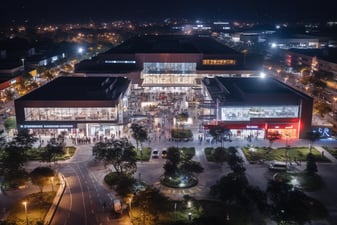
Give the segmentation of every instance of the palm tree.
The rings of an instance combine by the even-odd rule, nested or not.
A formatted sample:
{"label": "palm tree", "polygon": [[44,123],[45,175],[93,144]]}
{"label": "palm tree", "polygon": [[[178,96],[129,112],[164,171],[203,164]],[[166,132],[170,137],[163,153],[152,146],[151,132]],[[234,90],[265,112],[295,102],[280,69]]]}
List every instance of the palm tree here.
{"label": "palm tree", "polygon": [[136,123],[131,124],[132,136],[136,141],[137,151],[138,153],[139,147],[139,143],[141,146],[142,142],[143,142],[147,140],[148,136],[147,130],[142,126]]}

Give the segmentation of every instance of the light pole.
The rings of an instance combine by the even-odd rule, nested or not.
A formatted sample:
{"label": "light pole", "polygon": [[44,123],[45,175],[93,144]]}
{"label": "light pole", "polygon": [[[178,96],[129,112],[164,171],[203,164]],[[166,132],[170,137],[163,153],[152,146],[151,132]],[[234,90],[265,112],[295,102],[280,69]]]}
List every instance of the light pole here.
{"label": "light pole", "polygon": [[336,107],[337,97],[335,96],[333,97],[334,103],[334,107],[333,107],[335,111]]}
{"label": "light pole", "polygon": [[24,205],[25,210],[26,224],[28,225],[28,220],[27,207],[27,203],[28,205],[27,201],[25,201],[21,203]]}
{"label": "light pole", "polygon": [[192,220],[192,213],[190,211],[188,214],[188,219],[190,223]]}
{"label": "light pole", "polygon": [[23,58],[21,58],[23,69],[24,71],[25,69],[25,59]]}
{"label": "light pole", "polygon": [[133,195],[134,194],[130,195],[129,199],[128,197],[129,209],[129,215],[131,219],[132,215],[132,205]]}
{"label": "light pole", "polygon": [[54,177],[50,177],[51,187],[52,185],[52,191],[54,191]]}

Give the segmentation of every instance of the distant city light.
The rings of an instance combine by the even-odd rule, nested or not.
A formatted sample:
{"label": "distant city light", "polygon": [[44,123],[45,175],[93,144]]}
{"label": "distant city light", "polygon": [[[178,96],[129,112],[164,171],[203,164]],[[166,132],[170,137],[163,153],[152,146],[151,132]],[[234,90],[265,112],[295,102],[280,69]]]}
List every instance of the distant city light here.
{"label": "distant city light", "polygon": [[84,50],[82,47],[79,47],[78,49],[78,53],[82,54]]}
{"label": "distant city light", "polygon": [[277,46],[277,44],[276,43],[272,43],[271,46],[272,48],[276,48]]}
{"label": "distant city light", "polygon": [[265,78],[266,77],[266,73],[262,72],[260,74],[260,78]]}

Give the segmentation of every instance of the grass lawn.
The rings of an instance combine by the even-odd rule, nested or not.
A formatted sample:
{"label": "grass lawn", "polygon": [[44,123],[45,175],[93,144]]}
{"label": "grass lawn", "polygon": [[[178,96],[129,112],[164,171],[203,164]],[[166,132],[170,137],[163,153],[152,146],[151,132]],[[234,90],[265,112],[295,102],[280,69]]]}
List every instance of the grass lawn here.
{"label": "grass lawn", "polygon": [[[69,159],[74,155],[76,151],[76,147],[72,146],[66,146],[64,150],[64,154],[60,155],[56,155],[54,160],[57,161],[65,160]],[[27,152],[29,160],[41,160],[41,152],[43,148],[33,148],[27,151]]]}
{"label": "grass lawn", "polygon": [[18,225],[26,225],[26,220],[25,207],[22,202],[26,201],[27,203],[27,214],[28,224],[39,224],[37,223],[43,221],[49,209],[56,194],[56,192],[41,192],[43,193],[37,192],[39,193],[34,193],[25,197],[25,198],[17,202],[11,211],[6,221],[9,223],[14,222]]}
{"label": "grass lawn", "polygon": [[151,157],[151,153],[152,149],[148,147],[143,147],[142,150],[142,154],[139,150],[137,153],[137,160],[140,161],[149,161],[150,157]]}
{"label": "grass lawn", "polygon": [[[191,213],[191,217],[192,221],[197,220],[200,222],[197,224],[210,224],[214,225],[231,224],[250,224],[251,220],[251,216],[249,212],[245,207],[233,206],[234,205],[228,206],[220,201],[203,200],[195,201],[195,199],[192,203],[190,208],[186,208],[186,202],[182,201],[178,201],[172,202],[171,210],[160,213],[157,224],[171,224],[175,221],[177,222],[174,224],[188,224],[189,220],[188,214]],[[153,219],[150,215],[146,214],[144,219],[143,211],[136,207],[133,207],[131,214],[131,219],[134,223],[132,224],[139,224],[136,222],[143,221],[145,225],[147,221]]]}
{"label": "grass lawn", "polygon": [[287,181],[290,184],[302,190],[307,191],[316,191],[320,189],[324,186],[324,183],[320,176],[316,174],[312,174],[312,175],[305,172],[280,172],[275,175],[274,179],[279,179]]}
{"label": "grass lawn", "polygon": [[[306,160],[306,158],[309,152],[309,151],[308,147],[291,147],[287,150],[287,148],[268,149],[267,147],[260,148],[260,147],[246,147],[242,149],[244,154],[248,161],[252,162],[260,160],[264,160],[271,161],[271,160],[286,161],[286,155],[288,150],[288,154],[289,160],[307,161]],[[314,156],[316,160],[316,162],[331,162],[325,157],[322,158],[320,152],[318,151],[314,148],[312,148],[312,153]]]}

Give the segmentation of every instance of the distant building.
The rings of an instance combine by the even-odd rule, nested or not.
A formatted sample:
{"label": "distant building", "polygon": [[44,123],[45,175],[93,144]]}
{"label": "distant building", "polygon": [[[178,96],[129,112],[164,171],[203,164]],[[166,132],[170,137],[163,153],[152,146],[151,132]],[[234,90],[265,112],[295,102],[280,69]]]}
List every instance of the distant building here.
{"label": "distant building", "polygon": [[21,77],[24,72],[24,67],[21,62],[17,61],[13,61],[4,60],[0,61],[0,98],[3,102],[5,97],[5,89],[13,87],[13,85],[20,82],[21,81]]}
{"label": "distant building", "polygon": [[129,93],[130,80],[122,77],[59,77],[39,88],[15,100],[16,121],[18,129],[26,128],[35,130],[42,134],[57,134],[62,130],[67,131],[70,135],[83,136],[104,136],[119,135],[128,121],[127,112],[128,102],[127,97]]}
{"label": "distant building", "polygon": [[219,124],[229,129],[233,135],[238,137],[265,138],[269,132],[276,132],[282,135],[283,138],[303,138],[305,132],[311,129],[313,102],[313,98],[303,93],[298,91],[275,79],[271,78],[257,78],[259,77],[245,78],[215,77],[213,78],[204,78],[202,81],[203,86],[202,93],[205,98],[204,102],[200,104],[202,111],[200,118],[203,122],[205,129],[208,129],[214,125]]}
{"label": "distant building", "polygon": [[337,48],[326,48],[324,49],[290,49],[283,52],[284,62],[285,62],[285,66],[289,67],[300,68],[306,68],[310,70],[315,71],[329,72],[333,74],[337,78]]}

